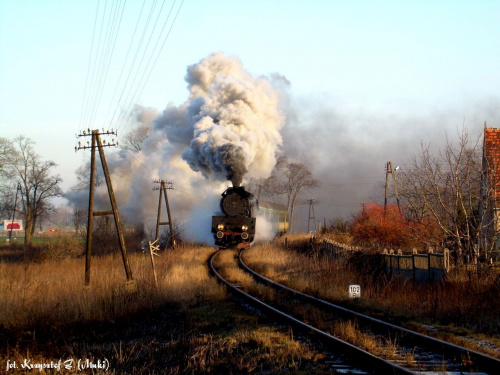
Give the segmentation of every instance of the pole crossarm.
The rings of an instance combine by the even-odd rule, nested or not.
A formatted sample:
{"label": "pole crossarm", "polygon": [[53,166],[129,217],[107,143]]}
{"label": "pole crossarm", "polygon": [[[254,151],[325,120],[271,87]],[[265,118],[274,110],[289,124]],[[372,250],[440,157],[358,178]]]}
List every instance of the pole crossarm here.
{"label": "pole crossarm", "polygon": [[108,210],[104,211],[94,211],[93,214],[94,217],[99,216],[111,215],[113,214],[113,210]]}
{"label": "pole crossarm", "polygon": [[[93,137],[94,134],[99,136],[104,135],[108,136],[112,135],[113,136],[118,137],[117,133],[118,132],[112,129],[107,131],[106,132],[103,128],[101,133],[99,130],[92,130],[88,129],[88,131],[84,131],[81,133],[76,135],[77,139],[81,137]],[[93,145],[94,144],[87,140],[87,144],[83,144],[79,141],[77,146],[75,146],[75,152],[81,150],[92,149]],[[111,142],[104,139],[100,145],[100,147],[118,147],[120,143],[113,138]]]}

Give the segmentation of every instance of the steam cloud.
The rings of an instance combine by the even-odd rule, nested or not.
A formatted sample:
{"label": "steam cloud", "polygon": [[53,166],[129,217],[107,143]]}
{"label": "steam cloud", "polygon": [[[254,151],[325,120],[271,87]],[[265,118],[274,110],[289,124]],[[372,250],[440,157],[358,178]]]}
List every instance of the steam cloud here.
{"label": "steam cloud", "polygon": [[[226,57],[221,53],[217,53],[188,68],[186,79],[190,93],[189,103],[187,103],[189,120],[188,128],[192,138],[181,156],[194,171],[200,171],[205,177],[215,180],[231,180],[234,186],[241,185],[244,175],[248,173],[250,177],[263,178],[269,176],[275,164],[277,151],[282,142],[279,131],[284,123],[284,117],[278,108],[280,98],[277,90],[273,88],[269,80],[262,77],[254,78],[244,71],[239,59]],[[169,130],[168,135],[170,140],[180,139],[176,130],[187,131],[174,127]]]}
{"label": "steam cloud", "polygon": [[[188,99],[179,106],[169,104],[163,112],[154,116],[152,108],[137,108],[135,126],[151,128],[149,135],[143,142],[141,151],[134,153],[124,150],[106,156],[112,175],[113,184],[120,210],[129,221],[141,222],[151,229],[155,221],[158,201],[151,192],[151,181],[155,179],[166,179],[174,181],[175,190],[169,192],[171,206],[174,217],[183,224],[189,239],[206,242],[213,241],[210,231],[210,217],[217,211],[220,195],[225,189],[229,179],[235,187],[241,185],[244,178],[267,178],[274,167],[282,142],[280,131],[285,122],[285,117],[280,108],[284,100],[282,92],[283,82],[277,77],[254,77],[244,70],[239,59],[216,53],[188,67],[185,79],[189,93]],[[105,186],[96,188],[96,209],[104,209],[110,205]],[[84,208],[88,201],[88,191],[80,191],[66,195],[77,207]]]}

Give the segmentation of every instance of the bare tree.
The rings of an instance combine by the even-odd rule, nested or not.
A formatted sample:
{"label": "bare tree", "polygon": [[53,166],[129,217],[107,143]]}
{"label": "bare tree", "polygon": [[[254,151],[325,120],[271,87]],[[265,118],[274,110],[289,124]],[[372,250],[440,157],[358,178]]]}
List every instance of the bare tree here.
{"label": "bare tree", "polygon": [[[91,163],[89,159],[87,162],[86,162],[76,169],[75,174],[77,179],[77,183],[71,190],[90,190],[90,185]],[[95,186],[96,188],[104,183],[103,176],[102,167],[100,163],[96,163]]]}
{"label": "bare tree", "polygon": [[14,196],[16,188],[2,182],[0,186],[0,218],[10,218],[11,213],[13,209],[14,200],[15,200]]}
{"label": "bare tree", "polygon": [[133,129],[127,133],[124,137],[122,142],[120,146],[121,148],[129,151],[136,152],[141,151],[143,142],[148,137],[151,131],[150,127],[146,126],[140,126]]}
{"label": "bare tree", "polygon": [[9,167],[10,164],[15,151],[12,142],[8,139],[0,137],[0,212],[1,218],[9,216],[13,208],[14,200],[14,196],[16,189],[16,185],[12,181],[12,171]]}
{"label": "bare tree", "polygon": [[6,138],[0,137],[0,177],[7,178],[11,175],[11,171],[8,167],[10,163],[15,152],[13,142]]}
{"label": "bare tree", "polygon": [[291,162],[284,156],[280,156],[277,161],[276,166],[269,178],[264,181],[262,188],[264,195],[271,196],[278,196],[286,194],[287,202],[287,208],[290,214],[290,221],[289,226],[291,232],[293,227],[293,214],[297,204],[297,200],[301,192],[308,189],[319,187],[320,185],[319,181],[313,178],[312,174],[307,167],[300,163]]}
{"label": "bare tree", "polygon": [[87,232],[87,230],[88,210],[84,209],[80,209],[75,205],[73,205],[73,223],[75,230],[76,234],[82,238],[86,236]]}
{"label": "bare tree", "polygon": [[8,163],[7,168],[11,176],[20,184],[23,210],[22,211],[25,221],[25,245],[31,244],[32,236],[34,232],[37,220],[42,215],[48,211],[52,210],[53,206],[50,202],[50,198],[62,196],[62,191],[59,185],[63,180],[57,175],[51,175],[51,169],[57,165],[51,161],[42,161],[40,156],[35,153],[33,146],[34,142],[30,139],[23,136],[20,136],[14,139],[14,149],[13,154]]}
{"label": "bare tree", "polygon": [[437,225],[445,242],[455,248],[458,256],[456,260],[461,261],[464,255],[467,259],[475,259],[478,255],[476,251],[482,228],[482,220],[479,205],[481,201],[481,190],[482,168],[481,163],[482,151],[479,138],[475,140],[471,139],[464,126],[459,136],[458,144],[453,144],[447,136],[445,148],[436,154],[432,153],[429,146],[422,144],[419,154],[410,159],[410,168],[400,174],[401,195],[403,200],[407,215],[418,222],[430,217]]}
{"label": "bare tree", "polygon": [[121,148],[128,151],[137,152],[141,150],[143,142],[151,133],[153,119],[157,117],[157,112],[152,108],[143,107],[138,105],[134,109],[133,113],[132,128],[124,137],[121,143]]}

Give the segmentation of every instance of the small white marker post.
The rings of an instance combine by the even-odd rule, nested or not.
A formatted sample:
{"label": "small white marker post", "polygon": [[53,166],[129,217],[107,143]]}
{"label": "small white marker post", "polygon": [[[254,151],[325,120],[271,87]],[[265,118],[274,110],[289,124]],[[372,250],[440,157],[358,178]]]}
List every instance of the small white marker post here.
{"label": "small white marker post", "polygon": [[356,298],[360,298],[361,293],[361,289],[360,285],[359,285],[352,284],[348,286],[349,296],[352,299]]}
{"label": "small white marker post", "polygon": [[159,255],[155,252],[159,251],[159,247],[158,240],[152,241],[154,242],[149,241],[150,254],[152,267],[155,283],[156,288],[158,288],[158,284],[157,277],[154,260],[154,256],[158,256]]}

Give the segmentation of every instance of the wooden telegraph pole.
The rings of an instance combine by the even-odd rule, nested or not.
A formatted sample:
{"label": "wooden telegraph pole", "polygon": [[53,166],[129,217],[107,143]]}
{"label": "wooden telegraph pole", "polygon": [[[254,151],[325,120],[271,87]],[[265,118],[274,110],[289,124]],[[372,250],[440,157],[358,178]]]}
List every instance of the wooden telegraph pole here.
{"label": "wooden telegraph pole", "polygon": [[[95,216],[113,215],[117,232],[123,261],[127,279],[127,287],[131,290],[135,290],[135,283],[133,279],[131,270],[127,255],[125,243],[123,234],[121,221],[112,185],[108,167],[106,161],[104,151],[104,147],[118,147],[118,141],[115,145],[114,138],[111,143],[102,142],[100,136],[103,135],[117,135],[114,131],[99,132],[99,130],[88,130],[88,133],[85,131],[77,137],[84,137],[91,136],[92,140],[90,145],[84,146],[80,144],[75,148],[75,152],[81,149],[91,149],[91,164],[90,183],[88,217],[86,254],[85,283],[87,287],[90,283],[91,257],[92,251],[93,229],[93,220]],[[98,150],[112,208],[113,209],[104,211],[94,211],[95,177],[95,172],[96,146]]]}
{"label": "wooden telegraph pole", "polygon": [[[167,190],[173,190],[173,183],[165,180],[156,180],[153,182],[161,185],[158,187],[153,187],[153,190],[159,190],[159,198],[157,219],[156,230],[155,242],[159,241],[160,225],[169,225],[170,232],[172,240],[172,246],[174,249],[176,245],[173,226],[173,221],[171,215],[167,193]],[[162,192],[165,199],[168,218],[168,222],[161,222],[161,212],[162,196]]]}
{"label": "wooden telegraph pole", "polygon": [[316,219],[315,215],[314,206],[315,201],[314,199],[310,199],[306,201],[309,203],[309,211],[308,224],[307,233],[309,233],[310,229],[310,222],[312,219],[313,223],[313,227],[316,232]]}
{"label": "wooden telegraph pole", "polygon": [[386,169],[385,190],[384,211],[385,212],[387,206],[388,200],[388,192],[389,178],[389,174],[393,175],[392,176],[394,191],[396,198],[399,211],[401,212],[400,204],[397,186],[397,182],[395,174],[395,171],[400,167],[396,167],[396,169],[393,169],[391,160],[390,162],[389,160],[386,165]]}
{"label": "wooden telegraph pole", "polygon": [[11,223],[11,227],[9,233],[9,244],[10,242],[12,237],[12,233],[14,224],[15,217],[17,205],[18,194],[21,190],[21,194],[22,192],[20,183],[19,182],[16,188],[15,202],[14,204],[12,218]]}

